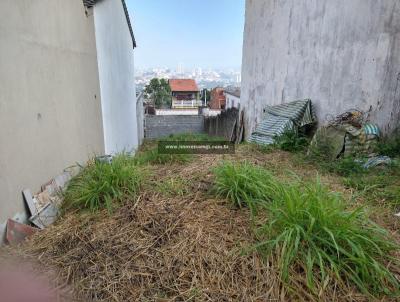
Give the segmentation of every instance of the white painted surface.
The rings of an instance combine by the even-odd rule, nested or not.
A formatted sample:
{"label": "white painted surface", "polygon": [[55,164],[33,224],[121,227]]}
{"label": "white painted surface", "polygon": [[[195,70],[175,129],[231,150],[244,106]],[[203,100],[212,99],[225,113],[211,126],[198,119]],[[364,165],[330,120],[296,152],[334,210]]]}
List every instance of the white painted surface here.
{"label": "white painted surface", "polygon": [[225,91],[226,101],[226,107],[227,109],[232,108],[239,108],[240,104],[240,98],[236,96],[230,94],[226,92]]}
{"label": "white painted surface", "polygon": [[0,193],[0,235],[7,218],[13,217],[23,219],[25,215],[25,209],[21,191],[29,187],[33,193],[37,192],[41,185],[62,172],[64,168],[78,163],[84,163],[92,154],[100,154],[104,152],[101,106],[93,16],[87,17],[81,0],[0,0]]}
{"label": "white painted surface", "polygon": [[202,111],[202,115],[207,116],[216,116],[220,114],[222,110],[221,109],[217,109],[203,108]]}
{"label": "white painted surface", "polygon": [[193,110],[191,109],[156,109],[156,115],[197,115],[199,114],[199,110],[197,108]]}
{"label": "white painted surface", "polygon": [[105,147],[106,153],[111,154],[123,151],[132,151],[138,147],[138,136],[136,114],[136,99],[134,75],[134,56],[131,36],[121,0],[104,0],[98,2],[94,7],[94,14],[96,41],[102,108],[104,135]]}
{"label": "white painted surface", "polygon": [[300,99],[310,98],[315,105],[319,121],[323,123],[328,115],[336,115],[348,109],[355,108],[370,112],[371,121],[377,123],[386,134],[399,125],[400,113],[400,0],[246,0],[246,7],[242,70],[241,107],[245,109],[246,137],[250,135],[251,131],[261,119],[266,105],[273,105]]}

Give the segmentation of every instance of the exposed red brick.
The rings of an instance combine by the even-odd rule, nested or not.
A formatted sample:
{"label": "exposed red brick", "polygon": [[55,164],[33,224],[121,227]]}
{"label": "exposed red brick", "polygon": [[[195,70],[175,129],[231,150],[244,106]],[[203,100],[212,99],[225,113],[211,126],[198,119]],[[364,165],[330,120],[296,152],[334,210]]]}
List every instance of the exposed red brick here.
{"label": "exposed red brick", "polygon": [[212,109],[224,109],[226,105],[226,98],[224,94],[224,89],[219,87],[212,89],[211,94],[211,99],[209,103],[209,107]]}

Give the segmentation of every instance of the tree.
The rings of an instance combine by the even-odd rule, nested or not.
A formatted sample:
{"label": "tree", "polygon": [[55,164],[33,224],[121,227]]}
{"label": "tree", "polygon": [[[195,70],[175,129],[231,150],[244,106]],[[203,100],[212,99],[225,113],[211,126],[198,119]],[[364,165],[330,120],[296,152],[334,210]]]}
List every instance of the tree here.
{"label": "tree", "polygon": [[172,100],[171,95],[171,91],[167,80],[163,79],[153,78],[150,82],[145,88],[144,91],[144,95],[146,99],[149,99],[153,101],[156,108],[169,107],[171,106]]}

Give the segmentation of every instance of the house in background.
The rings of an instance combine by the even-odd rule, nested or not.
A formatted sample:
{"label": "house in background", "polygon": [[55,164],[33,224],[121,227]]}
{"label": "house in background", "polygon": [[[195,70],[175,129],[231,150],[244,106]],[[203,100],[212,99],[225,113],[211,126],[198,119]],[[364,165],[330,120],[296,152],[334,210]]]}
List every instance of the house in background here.
{"label": "house in background", "polygon": [[220,87],[217,87],[211,90],[211,98],[209,104],[208,102],[210,110],[211,109],[225,109],[226,105],[226,98],[224,94],[224,89]]}
{"label": "house in background", "polygon": [[190,109],[197,108],[202,106],[202,102],[199,98],[199,89],[194,79],[171,79],[168,81],[171,90],[172,98],[172,103],[171,107],[174,109]]}
{"label": "house in background", "polygon": [[236,88],[232,87],[233,88],[226,88],[224,93],[226,98],[226,109],[235,108],[239,109],[240,105],[240,95],[241,91],[240,88]]}
{"label": "house in background", "polygon": [[114,153],[124,150],[132,150],[138,148],[139,134],[137,128],[133,49],[136,45],[127,9],[124,0],[1,0],[0,5],[0,165],[0,236],[4,233],[5,222],[9,217],[23,222],[27,217],[21,192],[27,187],[36,193],[44,183],[61,173],[63,169],[78,162],[82,163],[95,154]]}
{"label": "house in background", "polygon": [[399,71],[400,61],[400,2],[396,0],[378,1],[374,0],[316,1],[303,0],[289,1],[262,1],[246,0],[245,23],[243,49],[241,96],[241,109],[244,109],[245,119],[246,139],[250,136],[256,125],[263,118],[263,109],[268,105],[275,105],[301,99],[311,99],[315,107],[319,122],[323,123],[329,118],[350,109],[357,109],[367,113],[371,122],[379,125],[384,134],[388,134],[400,126],[400,75]]}

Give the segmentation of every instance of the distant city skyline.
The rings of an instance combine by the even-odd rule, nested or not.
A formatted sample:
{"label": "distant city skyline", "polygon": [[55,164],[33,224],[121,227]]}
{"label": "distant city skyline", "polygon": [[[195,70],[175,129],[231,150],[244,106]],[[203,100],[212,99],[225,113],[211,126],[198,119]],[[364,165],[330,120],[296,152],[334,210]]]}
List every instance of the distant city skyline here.
{"label": "distant city skyline", "polygon": [[134,32],[137,42],[137,47],[135,51],[135,64],[137,69],[158,68],[169,68],[175,71],[179,69],[186,71],[198,68],[205,69],[231,69],[240,70],[241,65],[244,21],[245,0],[145,0],[125,0],[132,20]]}
{"label": "distant city skyline", "polygon": [[135,74],[135,80],[137,92],[142,91],[152,78],[162,78],[166,79],[181,78],[185,78],[194,79],[197,83],[198,87],[202,89],[205,88],[210,89],[216,87],[240,87],[241,83],[241,72],[233,69],[224,69],[224,70],[196,68],[184,70],[180,64],[178,64],[177,68],[143,68],[145,69],[137,68]]}

